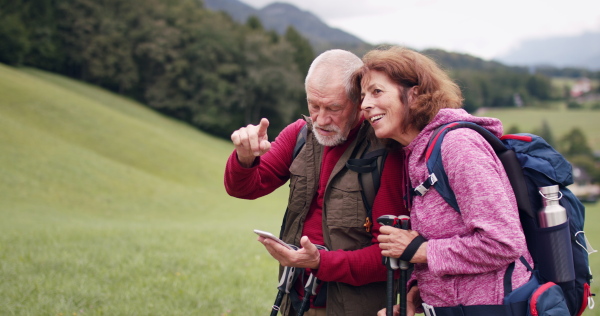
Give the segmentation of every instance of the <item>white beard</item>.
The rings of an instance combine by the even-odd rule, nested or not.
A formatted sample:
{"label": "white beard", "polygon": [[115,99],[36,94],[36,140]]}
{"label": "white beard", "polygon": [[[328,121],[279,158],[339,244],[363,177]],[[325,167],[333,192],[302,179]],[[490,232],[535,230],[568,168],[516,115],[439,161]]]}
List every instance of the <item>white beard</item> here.
{"label": "white beard", "polygon": [[[342,131],[338,126],[331,124],[332,125],[321,126],[315,122],[313,122],[313,133],[319,144],[329,147],[333,147],[339,145],[343,143],[347,140],[347,136],[342,135]],[[315,129],[319,128],[330,131],[334,131],[336,134],[329,136],[323,136]]]}

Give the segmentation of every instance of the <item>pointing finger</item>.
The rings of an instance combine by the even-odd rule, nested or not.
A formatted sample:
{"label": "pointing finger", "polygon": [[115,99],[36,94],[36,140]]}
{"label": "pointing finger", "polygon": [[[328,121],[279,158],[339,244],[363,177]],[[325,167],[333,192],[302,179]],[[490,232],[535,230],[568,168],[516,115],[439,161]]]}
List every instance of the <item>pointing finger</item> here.
{"label": "pointing finger", "polygon": [[258,137],[260,138],[266,135],[267,129],[269,125],[269,123],[268,119],[264,118],[262,118],[259,124],[259,126]]}

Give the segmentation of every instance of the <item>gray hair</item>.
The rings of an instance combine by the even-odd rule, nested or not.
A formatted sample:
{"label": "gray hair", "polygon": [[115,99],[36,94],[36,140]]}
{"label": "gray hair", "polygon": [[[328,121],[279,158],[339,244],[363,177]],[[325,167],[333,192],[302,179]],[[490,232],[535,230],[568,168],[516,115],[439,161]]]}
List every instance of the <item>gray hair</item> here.
{"label": "gray hair", "polygon": [[363,66],[362,60],[354,54],[348,51],[339,49],[333,49],[324,52],[315,58],[311,64],[305,80],[305,89],[311,77],[315,76],[315,69],[324,67],[327,71],[316,72],[320,75],[314,78],[320,82],[325,82],[333,78],[336,79],[341,78],[348,98],[350,100],[355,104],[360,104],[360,96],[355,94],[351,80],[352,78],[352,74],[358,69]]}

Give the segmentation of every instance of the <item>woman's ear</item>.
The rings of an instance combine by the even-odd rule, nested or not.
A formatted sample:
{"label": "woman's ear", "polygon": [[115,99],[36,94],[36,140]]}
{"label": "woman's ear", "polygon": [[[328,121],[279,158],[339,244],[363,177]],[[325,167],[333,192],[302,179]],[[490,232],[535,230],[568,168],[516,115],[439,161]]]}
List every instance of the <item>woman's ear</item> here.
{"label": "woman's ear", "polygon": [[414,101],[418,98],[419,94],[419,86],[414,86],[410,88],[408,92],[408,98],[409,104],[413,104]]}

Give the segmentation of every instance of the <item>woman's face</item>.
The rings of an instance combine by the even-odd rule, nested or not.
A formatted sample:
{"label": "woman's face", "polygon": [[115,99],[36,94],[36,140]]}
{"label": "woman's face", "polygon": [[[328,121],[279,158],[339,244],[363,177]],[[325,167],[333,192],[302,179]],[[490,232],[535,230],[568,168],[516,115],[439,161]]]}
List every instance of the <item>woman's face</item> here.
{"label": "woman's face", "polygon": [[361,94],[362,100],[361,109],[363,110],[364,116],[373,126],[375,133],[378,138],[391,138],[406,146],[410,142],[401,131],[401,119],[404,105],[401,101],[401,87],[395,83],[384,73],[380,71],[371,70],[362,78],[361,85]]}

